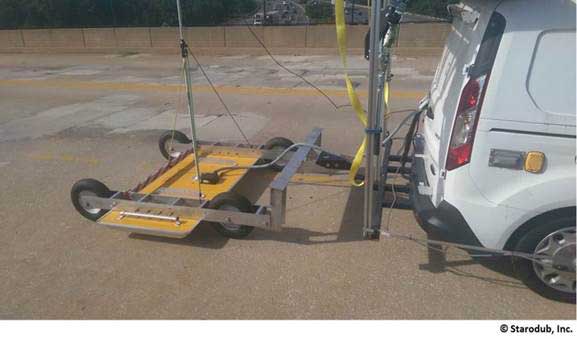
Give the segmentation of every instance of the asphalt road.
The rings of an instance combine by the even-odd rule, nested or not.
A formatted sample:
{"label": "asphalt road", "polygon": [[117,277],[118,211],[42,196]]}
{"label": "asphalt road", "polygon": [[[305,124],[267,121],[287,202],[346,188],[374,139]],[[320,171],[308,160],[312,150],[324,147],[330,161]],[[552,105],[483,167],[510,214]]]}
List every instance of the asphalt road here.
{"label": "asphalt road", "polygon": [[[157,136],[174,125],[186,132],[187,123],[181,86],[178,57],[135,55],[84,56],[0,55],[0,315],[1,319],[120,319],[503,319],[575,319],[575,306],[542,299],[515,279],[506,261],[475,261],[459,250],[449,250],[446,266],[428,260],[427,250],[416,244],[397,240],[361,241],[362,193],[347,186],[345,177],[297,177],[289,188],[287,227],[281,234],[256,230],[247,240],[224,240],[208,225],[199,226],[187,239],[174,240],[116,232],[82,219],[69,202],[69,191],[76,179],[95,177],[115,189],[127,189],[164,163],[157,149]],[[317,92],[264,57],[238,56],[200,59],[250,139],[256,144],[278,135],[301,141],[314,126],[324,127],[323,144],[330,149],[351,155],[362,140],[362,128],[349,107],[335,108]],[[201,136],[208,140],[242,141],[239,134],[199,71],[193,71],[196,106]],[[436,59],[395,60],[392,110],[413,108],[428,87]],[[338,57],[280,57],[283,63],[326,91],[338,106],[347,104]],[[392,211],[390,226],[395,231],[425,237],[409,211]],[[362,95],[366,93],[366,61],[354,56],[350,72]],[[395,114],[391,124],[399,121],[403,114]]]}

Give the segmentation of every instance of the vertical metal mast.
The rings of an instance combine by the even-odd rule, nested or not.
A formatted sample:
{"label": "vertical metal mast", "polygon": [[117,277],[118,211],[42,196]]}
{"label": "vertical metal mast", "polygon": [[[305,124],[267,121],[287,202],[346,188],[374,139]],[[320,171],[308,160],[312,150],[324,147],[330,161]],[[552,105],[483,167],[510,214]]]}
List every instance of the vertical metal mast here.
{"label": "vertical metal mast", "polygon": [[370,53],[369,84],[369,100],[366,132],[367,138],[365,178],[364,207],[364,228],[363,233],[365,237],[374,237],[376,233],[374,229],[380,225],[380,220],[375,220],[374,210],[381,207],[376,205],[374,185],[380,177],[379,168],[380,140],[384,129],[386,129],[386,124],[381,120],[380,115],[383,108],[382,103],[382,87],[384,83],[384,74],[381,61],[382,55],[382,49],[383,9],[388,4],[388,0],[373,0],[371,10]]}
{"label": "vertical metal mast", "polygon": [[185,75],[188,109],[190,120],[192,138],[192,144],[197,177],[195,179],[198,183],[198,188],[199,200],[203,199],[201,187],[201,175],[199,163],[198,148],[198,142],[195,121],[191,81],[190,72],[189,58],[188,45],[184,39],[182,18],[180,0],[176,0],[179,26],[180,44],[183,67]]}

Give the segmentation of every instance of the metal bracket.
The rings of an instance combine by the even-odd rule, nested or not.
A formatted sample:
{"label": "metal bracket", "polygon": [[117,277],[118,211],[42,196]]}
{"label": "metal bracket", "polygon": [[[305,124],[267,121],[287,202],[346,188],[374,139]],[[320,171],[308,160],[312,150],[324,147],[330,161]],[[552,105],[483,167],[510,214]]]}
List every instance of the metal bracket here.
{"label": "metal bracket", "polygon": [[431,196],[432,194],[432,189],[430,186],[426,186],[424,183],[420,182],[417,187],[418,192],[420,195],[424,195]]}
{"label": "metal bracket", "polygon": [[366,128],[365,131],[366,134],[372,134],[377,135],[383,132],[383,129],[379,127],[380,128]]}
{"label": "metal bracket", "polygon": [[[313,149],[311,146],[300,146],[283,170],[271,184],[271,228],[274,230],[280,230],[285,221],[286,215],[286,190],[291,178],[296,174],[301,166],[306,160]],[[305,143],[308,144],[321,146],[322,129],[318,128],[315,128],[306,139]]]}
{"label": "metal bracket", "polygon": [[321,152],[318,156],[315,163],[319,166],[329,169],[346,170],[350,170],[352,165],[351,161],[343,156],[327,152]]}

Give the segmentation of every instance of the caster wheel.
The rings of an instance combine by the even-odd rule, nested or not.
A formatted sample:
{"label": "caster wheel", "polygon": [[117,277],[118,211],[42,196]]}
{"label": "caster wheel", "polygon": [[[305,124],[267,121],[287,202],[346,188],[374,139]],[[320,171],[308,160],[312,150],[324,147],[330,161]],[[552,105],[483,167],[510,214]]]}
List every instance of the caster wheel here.
{"label": "caster wheel", "polygon": [[[285,150],[294,144],[291,140],[282,137],[278,137],[269,140],[264,146],[263,149],[267,150],[271,150],[281,152]],[[288,161],[283,158],[271,166],[272,169],[279,172],[282,171],[288,162]]]}
{"label": "caster wheel", "polygon": [[163,133],[159,139],[159,149],[163,157],[168,160],[178,157],[180,153],[177,151],[175,149],[176,144],[190,144],[193,142],[185,134],[179,131],[173,130],[175,131],[167,131]]}
{"label": "caster wheel", "polygon": [[[226,211],[243,212],[250,213],[252,210],[252,205],[248,199],[236,193],[229,192],[218,194],[210,203],[208,208]],[[241,239],[247,237],[254,229],[254,227],[250,226],[227,223],[214,223],[215,230],[223,236],[228,238]]]}
{"label": "caster wheel", "polygon": [[93,196],[105,198],[110,197],[112,193],[103,183],[93,179],[83,179],[74,184],[71,190],[71,200],[76,210],[84,217],[92,221],[96,221],[109,211],[107,210],[96,208],[81,199],[84,197],[89,196]]}

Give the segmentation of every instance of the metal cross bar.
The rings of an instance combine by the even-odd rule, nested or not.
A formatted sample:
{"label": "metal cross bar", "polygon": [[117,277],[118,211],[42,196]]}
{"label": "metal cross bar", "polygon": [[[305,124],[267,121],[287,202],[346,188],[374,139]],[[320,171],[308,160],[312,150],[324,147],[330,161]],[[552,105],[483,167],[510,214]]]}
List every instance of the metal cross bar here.
{"label": "metal cross bar", "polygon": [[[259,206],[257,208],[258,213],[248,213],[232,211],[208,209],[203,206],[198,206],[198,201],[183,198],[179,204],[173,204],[174,197],[152,196],[152,200],[143,202],[139,201],[122,199],[103,198],[92,196],[82,197],[82,202],[88,204],[93,208],[97,208],[107,210],[116,210],[121,211],[121,215],[160,219],[173,221],[179,219],[188,218],[202,220],[212,222],[222,222],[240,225],[247,225],[266,229],[270,228],[270,216],[267,212],[267,208]],[[197,206],[187,206],[186,203],[197,204]],[[148,213],[136,213],[139,211],[151,211]]]}

